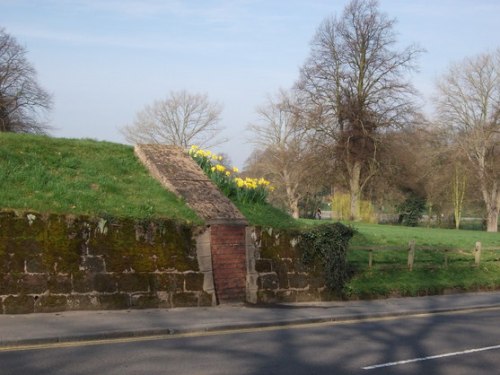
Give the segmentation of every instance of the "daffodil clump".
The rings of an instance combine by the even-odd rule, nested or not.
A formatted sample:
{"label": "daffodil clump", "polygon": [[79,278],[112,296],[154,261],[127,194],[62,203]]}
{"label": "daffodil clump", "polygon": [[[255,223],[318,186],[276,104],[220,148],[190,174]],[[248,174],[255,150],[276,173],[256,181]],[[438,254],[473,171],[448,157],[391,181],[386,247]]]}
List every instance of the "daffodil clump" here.
{"label": "daffodil clump", "polygon": [[196,146],[190,146],[189,154],[212,180],[224,194],[230,198],[241,202],[250,203],[265,203],[268,192],[274,190],[269,181],[262,178],[242,178],[238,177],[239,170],[236,167],[228,168],[221,163],[224,158],[207,150],[203,150]]}

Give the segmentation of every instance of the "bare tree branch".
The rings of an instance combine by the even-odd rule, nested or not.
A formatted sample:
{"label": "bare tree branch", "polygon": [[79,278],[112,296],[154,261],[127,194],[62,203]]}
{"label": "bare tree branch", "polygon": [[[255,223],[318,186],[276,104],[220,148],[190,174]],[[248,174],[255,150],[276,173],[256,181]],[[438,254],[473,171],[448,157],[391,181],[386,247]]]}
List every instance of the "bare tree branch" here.
{"label": "bare tree branch", "polygon": [[472,58],[468,58],[457,64],[452,65],[449,70],[439,81],[437,85],[439,94],[437,105],[437,109],[441,123],[446,126],[467,156],[476,174],[486,208],[487,231],[498,232],[498,217],[500,210],[500,69],[500,48],[494,52],[482,54]]}
{"label": "bare tree branch", "polygon": [[45,116],[50,109],[52,104],[51,96],[44,90],[39,85],[36,79],[36,71],[26,58],[26,49],[20,46],[13,37],[6,33],[4,29],[0,28],[0,131],[7,132],[34,133],[45,134],[50,128],[45,121]]}
{"label": "bare tree branch", "polygon": [[147,106],[137,114],[133,124],[123,127],[121,131],[130,143],[153,143],[175,145],[185,148],[191,145],[195,145],[206,148],[213,147],[227,141],[223,139],[215,139],[222,129],[218,125],[222,109],[219,104],[210,102],[206,94],[191,94],[185,91],[170,92],[170,96],[161,101],[157,101]]}

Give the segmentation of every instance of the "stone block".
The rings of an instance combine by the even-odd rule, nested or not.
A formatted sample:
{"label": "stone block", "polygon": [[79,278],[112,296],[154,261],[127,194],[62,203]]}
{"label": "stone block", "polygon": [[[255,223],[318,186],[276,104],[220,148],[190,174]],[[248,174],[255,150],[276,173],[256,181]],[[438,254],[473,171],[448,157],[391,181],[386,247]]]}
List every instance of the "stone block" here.
{"label": "stone block", "polygon": [[290,270],[296,272],[303,273],[307,273],[310,271],[308,267],[299,259],[293,259],[293,260],[290,266]]}
{"label": "stone block", "polygon": [[26,260],[26,272],[29,273],[42,273],[46,271],[42,261],[42,259],[40,255],[36,256],[34,256]]}
{"label": "stone block", "polygon": [[199,298],[198,306],[212,306],[213,304],[213,294],[210,294],[205,292],[201,292],[200,291],[198,299]]}
{"label": "stone block", "polygon": [[268,259],[257,259],[255,264],[255,268],[256,272],[263,273],[268,272],[272,272],[272,261]]}
{"label": "stone block", "polygon": [[270,303],[277,303],[276,292],[269,290],[259,290],[257,293],[257,303],[261,303],[265,304]]}
{"label": "stone block", "polygon": [[103,258],[102,257],[94,256],[86,256],[84,257],[83,257],[81,265],[84,270],[89,272],[98,273],[102,273],[106,271],[105,268],[105,263]]}
{"label": "stone block", "polygon": [[116,281],[113,275],[109,274],[96,274],[93,279],[93,283],[94,289],[95,291],[100,292],[112,293],[117,291],[117,286]]}
{"label": "stone block", "polygon": [[72,281],[72,286],[73,292],[80,293],[89,293],[95,291],[94,286],[94,275],[89,274],[81,272],[80,272],[73,274]]}
{"label": "stone block", "polygon": [[160,305],[160,299],[154,294],[135,294],[131,296],[131,307],[141,309],[154,308],[158,308]]}
{"label": "stone block", "polygon": [[67,296],[67,302],[68,310],[76,310],[74,311],[83,310],[94,310],[98,309],[98,301],[97,296],[77,294],[74,294]]}
{"label": "stone block", "polygon": [[307,275],[295,273],[294,274],[290,274],[288,275],[289,283],[290,288],[302,289],[306,288],[309,284],[309,279],[308,281]]}
{"label": "stone block", "polygon": [[51,294],[70,294],[72,291],[72,283],[70,275],[50,275],[47,281],[47,287]]}
{"label": "stone block", "polygon": [[304,302],[319,301],[321,300],[320,293],[317,291],[309,291],[305,290],[307,291],[297,291],[296,294],[296,301],[299,302]]}
{"label": "stone block", "polygon": [[40,294],[46,292],[48,288],[47,277],[45,274],[24,274],[18,278],[17,283],[17,293],[28,294]]}
{"label": "stone block", "polygon": [[140,291],[145,292],[149,291],[150,282],[148,274],[142,273],[130,273],[126,274],[120,274],[115,276],[115,280],[116,280],[118,291],[125,292],[138,292]]}
{"label": "stone block", "polygon": [[202,291],[203,289],[204,281],[204,277],[203,273],[196,273],[192,272],[194,273],[187,273],[183,276],[185,276],[185,290],[188,291]]}
{"label": "stone block", "polygon": [[18,293],[17,284],[18,278],[16,278],[9,274],[2,274],[4,275],[0,275],[0,295],[5,295],[16,294]]}
{"label": "stone block", "polygon": [[67,297],[64,295],[43,295],[36,299],[34,306],[34,311],[38,313],[38,312],[42,313],[63,311],[67,310],[68,306],[67,305]]}
{"label": "stone block", "polygon": [[130,307],[130,299],[129,295],[120,293],[114,293],[116,294],[104,295],[98,295],[98,304],[100,309],[126,309]]}
{"label": "stone block", "polygon": [[276,293],[276,298],[278,302],[296,302],[297,300],[297,292],[292,290],[281,290]]}
{"label": "stone block", "polygon": [[288,289],[289,287],[288,274],[288,269],[287,265],[283,262],[279,261],[274,261],[273,264],[273,268],[278,276],[279,286],[280,289]]}
{"label": "stone block", "polygon": [[325,285],[325,276],[309,275],[309,285],[310,289],[319,289],[324,287]]}
{"label": "stone block", "polygon": [[278,289],[279,283],[278,276],[274,273],[270,273],[268,274],[260,275],[257,282],[261,289],[268,290],[274,290]]}
{"label": "stone block", "polygon": [[181,293],[176,293],[172,295],[172,303],[173,307],[194,307],[198,306],[198,297],[197,293],[192,293],[185,292]]}
{"label": "stone block", "polygon": [[154,278],[150,281],[151,285],[151,291],[181,292],[184,290],[184,275],[177,273],[162,273],[158,274],[154,274]]}
{"label": "stone block", "polygon": [[25,314],[34,312],[34,297],[25,295],[12,296],[12,295],[5,298],[3,302],[5,314]]}

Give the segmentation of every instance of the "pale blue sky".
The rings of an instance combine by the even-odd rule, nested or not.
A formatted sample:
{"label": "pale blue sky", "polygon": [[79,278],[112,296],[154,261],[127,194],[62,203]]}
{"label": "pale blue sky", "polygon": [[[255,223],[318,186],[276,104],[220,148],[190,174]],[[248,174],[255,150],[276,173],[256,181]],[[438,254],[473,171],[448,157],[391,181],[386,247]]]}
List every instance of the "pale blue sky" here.
{"label": "pale blue sky", "polygon": [[[298,71],[309,53],[309,43],[321,21],[332,14],[341,14],[347,0],[138,0],[0,0],[0,25],[28,49],[28,58],[38,70],[40,84],[55,97],[50,120],[56,129],[52,134],[57,137],[88,138],[124,143],[124,139],[117,129],[132,122],[136,113],[146,105],[163,98],[171,91],[185,89],[189,91],[207,93],[211,99],[223,105],[222,124],[226,129],[223,134],[231,140],[214,151],[227,153],[235,165],[241,168],[253,147],[246,139],[251,135],[245,132],[247,124],[256,120],[255,108],[265,102],[266,96],[293,85],[298,76]],[[395,27],[402,47],[415,42],[428,51],[419,59],[420,73],[413,76],[413,82],[427,101],[431,100],[435,78],[444,72],[451,62],[500,47],[500,0],[379,0],[381,10],[399,21]]]}

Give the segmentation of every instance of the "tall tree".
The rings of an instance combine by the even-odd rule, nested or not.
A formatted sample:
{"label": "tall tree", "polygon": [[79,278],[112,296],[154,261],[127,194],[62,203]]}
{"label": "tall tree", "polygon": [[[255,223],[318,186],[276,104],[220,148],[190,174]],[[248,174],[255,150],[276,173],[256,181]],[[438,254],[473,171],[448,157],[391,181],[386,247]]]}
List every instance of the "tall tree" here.
{"label": "tall tree", "polygon": [[185,148],[195,144],[201,147],[209,148],[227,141],[223,139],[216,139],[222,129],[218,124],[220,120],[220,116],[222,109],[220,105],[214,102],[210,102],[207,94],[191,94],[184,90],[177,92],[171,92],[167,98],[147,106],[137,114],[133,124],[125,126],[121,130],[127,140],[132,143],[146,143],[175,145]]}
{"label": "tall tree", "polygon": [[310,56],[301,70],[301,77],[297,86],[314,110],[315,120],[308,122],[309,128],[320,134],[320,138],[331,143],[335,151],[335,158],[339,163],[346,178],[351,200],[351,219],[357,219],[359,212],[359,199],[365,185],[376,172],[378,167],[377,152],[380,140],[379,134],[383,129],[408,123],[414,114],[413,97],[414,91],[410,83],[406,79],[406,74],[415,68],[413,64],[421,49],[412,45],[401,51],[395,49],[396,40],[394,29],[395,21],[379,11],[377,0],[353,0],[346,7],[341,18],[332,17],[325,20],[320,26],[312,42]]}
{"label": "tall tree", "polygon": [[486,209],[487,231],[492,232],[498,232],[498,217],[500,210],[500,48],[494,52],[482,54],[472,58],[467,58],[461,62],[451,66],[438,83],[438,94],[437,109],[441,123],[447,126],[466,155],[479,183],[483,201]]}
{"label": "tall tree", "polygon": [[257,109],[259,121],[249,125],[248,129],[251,133],[250,141],[258,146],[258,150],[254,155],[251,167],[263,174],[270,180],[277,189],[274,194],[275,196],[281,193],[287,209],[295,218],[299,218],[299,202],[310,187],[309,181],[315,169],[314,154],[306,140],[306,133],[298,124],[303,118],[303,111],[299,108],[291,93],[281,90],[274,98],[270,98],[267,104]]}
{"label": "tall tree", "polygon": [[51,96],[38,84],[36,71],[32,65],[27,59],[27,51],[10,35],[2,28],[0,28],[0,131],[5,132],[36,133],[44,134],[50,129],[44,120],[47,113],[51,106]]}

